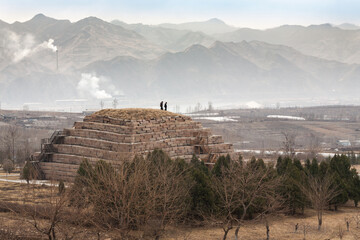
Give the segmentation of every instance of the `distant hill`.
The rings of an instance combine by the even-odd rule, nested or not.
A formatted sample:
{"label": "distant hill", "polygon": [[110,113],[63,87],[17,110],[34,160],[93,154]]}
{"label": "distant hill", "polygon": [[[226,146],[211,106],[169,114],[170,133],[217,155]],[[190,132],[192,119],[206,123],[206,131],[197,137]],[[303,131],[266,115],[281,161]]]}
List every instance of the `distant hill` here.
{"label": "distant hill", "polygon": [[178,24],[174,24],[168,23],[161,24],[158,26],[162,27],[180,30],[188,30],[198,32],[202,32],[209,35],[227,33],[225,32],[230,32],[236,30],[236,28],[228,25],[226,23],[219,19],[215,18],[202,22],[191,22]]}
{"label": "distant hill", "polygon": [[312,25],[307,27],[292,25],[288,25],[266,30],[258,30],[243,28],[230,33],[220,34],[216,35],[216,38],[221,41],[232,42],[250,41],[255,40],[269,43],[289,46],[296,49],[304,54],[326,59],[339,61],[349,63],[360,63],[360,30],[349,31],[334,27],[329,24],[325,24],[321,25]]}
{"label": "distant hill", "polygon": [[3,28],[8,26],[9,24],[1,20],[0,21],[0,28]]}
{"label": "distant hill", "polygon": [[0,72],[0,99],[4,102],[9,102],[15,104],[21,104],[25,102],[40,102],[44,103],[53,100],[73,97],[77,95],[76,90],[77,81],[74,81],[74,76],[67,74],[59,74],[47,68],[28,59],[25,59],[17,63],[10,64]]}
{"label": "distant hill", "polygon": [[[199,97],[209,97],[213,99],[228,98],[247,98],[252,96],[257,98],[292,97],[327,96],[336,92],[336,94],[355,93],[354,86],[360,86],[358,79],[360,69],[359,65],[352,65],[306,56],[291,48],[254,41],[250,42],[244,41],[240,43],[228,43],[216,42],[210,49],[200,45],[195,45],[182,52],[176,53],[168,53],[155,61],[141,61],[129,58],[116,58],[109,61],[99,61],[87,66],[84,71],[94,71],[111,79],[117,79],[113,82],[127,94],[138,94],[144,96],[190,97],[195,95]],[[129,80],[135,84],[126,85]]]}
{"label": "distant hill", "polygon": [[348,23],[344,23],[339,25],[334,25],[334,26],[344,30],[359,30],[360,28],[360,26],[354,24]]}
{"label": "distant hill", "polygon": [[[231,102],[241,99],[276,99],[280,98],[297,99],[323,97],[347,98],[357,96],[360,85],[360,30],[346,30],[327,24],[304,27],[287,25],[267,30],[258,30],[245,28],[237,29],[227,25],[220,20],[214,19],[204,22],[154,26],[139,24],[129,24],[119,21],[107,22],[95,17],[89,17],[73,23],[67,20],[58,20],[39,14],[28,21],[10,24],[0,21],[0,102],[21,104],[25,102],[34,102],[53,103],[56,99],[88,98],[98,102],[98,96],[125,96],[131,102],[168,98],[179,102],[200,99]],[[58,60],[59,68],[56,67],[57,59],[56,49],[58,49]]]}
{"label": "distant hill", "polygon": [[[23,39],[23,41],[33,41],[33,47],[51,38],[54,39],[54,44],[59,48],[59,58],[60,68],[63,70],[78,68],[97,60],[110,59],[120,55],[125,55],[148,59],[154,58],[165,52],[165,51],[158,46],[149,42],[142,36],[133,31],[124,28],[104,21],[94,17],[88,17],[72,24],[67,20],[58,20],[44,16],[43,14],[38,14],[30,20],[22,23],[16,22],[1,28],[22,36],[29,34],[33,35],[31,39]],[[31,56],[38,61],[50,68],[55,66],[55,56],[49,53],[39,52]],[[24,43],[24,45],[30,45],[30,43]]]}
{"label": "distant hill", "polygon": [[20,22],[16,22],[12,24],[11,24],[10,28],[11,30],[21,34],[21,33],[25,33],[25,32],[34,34],[38,39],[46,39],[46,40],[51,37],[53,38],[57,36],[60,36],[62,33],[66,28],[71,26],[71,22],[68,20],[59,20],[52,18],[46,16],[42,14],[37,14],[31,19],[27,21],[22,23]]}
{"label": "distant hill", "polygon": [[127,24],[118,20],[115,20],[110,23],[121,26],[125,28],[136,32],[147,39],[149,41],[169,51],[182,51],[194,44],[200,44],[206,46],[210,46],[215,40],[215,39],[201,32],[194,32],[187,30],[179,30],[170,28],[140,24]]}

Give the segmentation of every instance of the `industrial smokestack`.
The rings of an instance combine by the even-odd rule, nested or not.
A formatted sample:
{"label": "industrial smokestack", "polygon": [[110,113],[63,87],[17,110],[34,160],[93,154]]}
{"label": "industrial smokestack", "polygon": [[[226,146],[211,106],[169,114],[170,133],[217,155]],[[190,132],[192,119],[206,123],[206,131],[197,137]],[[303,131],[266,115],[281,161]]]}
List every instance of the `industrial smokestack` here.
{"label": "industrial smokestack", "polygon": [[56,69],[58,72],[58,50],[56,50]]}

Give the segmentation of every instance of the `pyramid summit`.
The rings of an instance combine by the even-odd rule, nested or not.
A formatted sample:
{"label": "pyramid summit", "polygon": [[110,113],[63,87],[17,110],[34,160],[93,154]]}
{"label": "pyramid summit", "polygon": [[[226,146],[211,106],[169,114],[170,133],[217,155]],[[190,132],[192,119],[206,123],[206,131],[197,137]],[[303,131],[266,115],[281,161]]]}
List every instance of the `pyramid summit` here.
{"label": "pyramid summit", "polygon": [[37,156],[37,163],[42,173],[42,178],[56,180],[73,181],[81,162],[86,159],[93,164],[100,160],[110,163],[115,166],[124,161],[132,160],[136,155],[145,156],[150,152],[156,149],[161,149],[165,152],[172,158],[182,158],[189,161],[194,154],[206,163],[213,164],[220,155],[234,154],[233,148],[232,144],[224,143],[222,136],[212,135],[210,129],[203,128],[201,123],[192,120],[190,117],[165,111],[150,109],[133,108],[131,109],[107,109],[99,111],[85,117],[82,122],[75,122],[73,128],[66,129],[54,132],[51,138],[42,141],[42,151]]}
{"label": "pyramid summit", "polygon": [[135,108],[129,108],[125,109],[104,109],[94,113],[86,118],[89,119],[93,119],[99,117],[105,117],[117,119],[128,120],[143,120],[158,119],[164,117],[185,117],[184,115],[173,113],[172,112],[155,109]]}

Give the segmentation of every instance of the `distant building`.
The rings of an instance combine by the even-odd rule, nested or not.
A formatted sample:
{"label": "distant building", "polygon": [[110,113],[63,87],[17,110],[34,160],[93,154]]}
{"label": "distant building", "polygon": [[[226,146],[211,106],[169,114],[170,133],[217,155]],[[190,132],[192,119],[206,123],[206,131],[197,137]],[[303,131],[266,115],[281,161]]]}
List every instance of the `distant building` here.
{"label": "distant building", "polygon": [[0,120],[5,122],[9,122],[17,119],[16,118],[15,116],[9,116],[0,114]]}
{"label": "distant building", "polygon": [[351,147],[351,142],[348,140],[338,140],[337,143],[339,146],[344,147]]}

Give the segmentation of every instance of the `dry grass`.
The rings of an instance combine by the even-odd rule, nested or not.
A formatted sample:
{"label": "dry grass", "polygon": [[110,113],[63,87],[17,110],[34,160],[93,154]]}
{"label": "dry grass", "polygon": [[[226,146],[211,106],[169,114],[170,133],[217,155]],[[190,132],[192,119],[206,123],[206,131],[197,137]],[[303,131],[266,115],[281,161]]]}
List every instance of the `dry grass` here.
{"label": "dry grass", "polygon": [[[12,182],[0,181],[0,202],[7,202],[23,204],[39,204],[48,203],[51,196],[58,192],[58,182],[54,181],[55,182],[48,182],[52,184],[56,187],[52,187],[45,185],[16,183]],[[13,180],[20,180],[20,175],[19,171],[12,173],[8,176],[1,168],[0,173],[0,179]]]}
{"label": "dry grass", "polygon": [[[317,229],[317,221],[316,212],[313,210],[307,210],[303,216],[286,216],[282,215],[269,218],[270,230],[270,239],[283,240],[304,240],[303,230],[304,226],[307,228],[306,239],[311,240],[323,240],[330,239],[332,240],[339,239],[339,228],[345,231],[344,232],[343,240],[353,240],[360,239],[360,228],[356,228],[356,224],[353,217],[360,213],[359,209],[352,207],[342,207],[338,212],[327,211],[324,216],[323,230],[319,231]],[[208,239],[222,239],[223,231],[220,227],[202,227],[200,228],[184,227],[182,228],[169,228],[164,239],[179,239],[199,240]],[[240,228],[239,235],[239,239],[256,240],[262,240],[266,239],[266,231],[265,224],[260,221],[254,222],[248,221]],[[350,227],[350,231],[346,232],[346,225],[345,218],[351,218]],[[232,240],[234,237],[235,228],[229,231],[227,239]],[[295,226],[298,222],[299,228],[295,233]]]}
{"label": "dry grass", "polygon": [[[339,239],[339,231],[342,230],[344,235],[342,239],[347,240],[360,239],[360,223],[358,229],[356,219],[360,219],[360,208],[354,208],[350,202],[349,204],[338,209],[340,211],[326,211],[323,218],[323,229],[317,232],[317,221],[316,212],[311,209],[306,210],[304,215],[292,216],[279,215],[270,217],[268,219],[270,226],[270,239],[285,240],[289,239],[296,240],[301,240],[304,238],[303,233],[303,227],[306,226],[307,230],[306,239],[314,239],[319,240],[330,239],[332,240]],[[23,204],[43,204],[49,202],[51,195],[58,189],[46,186],[31,185],[16,183],[0,182],[0,202],[9,202]],[[193,227],[191,226],[173,226],[167,228],[164,235],[161,239],[172,240],[202,240],[206,239],[213,240],[222,239],[223,231],[220,226]],[[28,223],[32,220],[24,216],[10,212],[0,212],[0,221],[1,229],[10,230],[18,236],[23,237],[30,237],[25,239],[40,239],[44,237],[34,230],[34,227]],[[266,229],[264,223],[260,221],[248,221],[240,228],[239,235],[240,239],[262,240],[266,238]],[[95,229],[82,227],[82,229],[75,229],[84,232],[75,239],[98,239]],[[101,238],[119,239],[116,232],[111,231],[101,234]],[[346,232],[346,225],[345,218],[350,219],[350,231]],[[235,228],[229,231],[228,239],[234,239],[234,234]],[[294,228],[297,223],[299,224],[299,230],[295,233]],[[132,232],[133,236],[140,235],[136,232]],[[45,219],[42,221],[49,221]]]}
{"label": "dry grass", "polygon": [[23,204],[41,204],[48,203],[50,198],[53,193],[58,191],[57,189],[52,187],[39,185],[30,185],[18,183],[6,182],[0,181],[0,202],[7,202]]}
{"label": "dry grass", "polygon": [[117,119],[128,120],[143,120],[158,119],[164,117],[171,117],[180,116],[185,117],[185,116],[167,111],[160,110],[156,109],[134,108],[130,108],[126,109],[104,109],[97,112],[93,113],[90,117],[100,116],[113,118]]}

